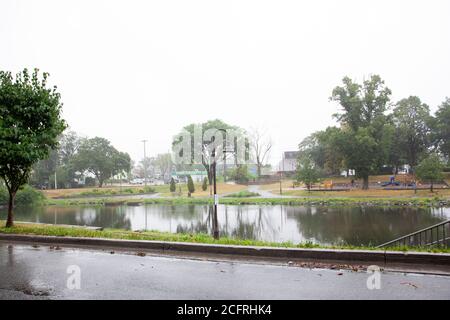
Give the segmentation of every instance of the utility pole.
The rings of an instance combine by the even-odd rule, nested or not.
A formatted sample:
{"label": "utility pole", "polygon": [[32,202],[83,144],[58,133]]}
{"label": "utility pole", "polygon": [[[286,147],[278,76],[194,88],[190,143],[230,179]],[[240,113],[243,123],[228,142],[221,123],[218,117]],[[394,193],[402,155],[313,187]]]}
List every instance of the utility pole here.
{"label": "utility pole", "polygon": [[[217,163],[216,158],[216,147],[214,143],[214,147],[212,151],[212,155],[213,161],[212,167],[213,173],[212,171],[213,179],[213,186],[214,202],[213,223],[213,235],[214,239],[219,239],[219,232],[218,219],[217,208],[219,200],[217,192],[216,175],[216,167]],[[226,134],[225,135],[225,139],[227,133],[225,129],[217,129],[217,131],[221,131]],[[222,150],[222,151],[225,157],[226,149]],[[215,137],[214,135],[214,140],[211,140],[215,142]]]}
{"label": "utility pole", "polygon": [[144,169],[144,186],[148,185],[147,184],[147,176],[146,159],[146,142],[149,140],[144,140],[146,139],[142,140],[144,148],[144,159],[143,163]]}

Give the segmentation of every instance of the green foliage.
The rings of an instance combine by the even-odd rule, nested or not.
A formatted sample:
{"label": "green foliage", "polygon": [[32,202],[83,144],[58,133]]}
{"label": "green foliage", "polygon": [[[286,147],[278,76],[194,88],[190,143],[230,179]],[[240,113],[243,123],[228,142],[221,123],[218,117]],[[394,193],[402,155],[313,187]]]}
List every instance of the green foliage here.
{"label": "green foliage", "polygon": [[206,176],[203,180],[202,186],[202,190],[205,191],[208,189],[208,180]]}
{"label": "green foliage", "polygon": [[251,175],[249,174],[247,165],[238,165],[237,167],[233,169],[230,173],[230,177],[235,181],[238,183],[246,183],[251,179]]}
{"label": "green foliage", "polygon": [[310,190],[313,184],[319,181],[320,174],[309,157],[301,157],[298,161],[298,163],[296,175],[296,180],[305,184],[306,185],[308,190]]}
{"label": "green foliage", "polygon": [[[201,164],[205,169],[207,171],[208,177],[212,177],[211,173],[212,171],[212,148],[210,139],[214,137],[206,137],[205,132],[216,134],[215,136],[224,138],[224,132],[218,129],[222,129],[232,131],[236,134],[233,141],[224,141],[229,147],[231,144],[236,151],[236,145],[244,141],[246,147],[245,158],[248,159],[250,147],[248,141],[245,141],[246,137],[245,131],[239,127],[230,125],[219,119],[215,119],[199,124],[193,123],[188,125],[183,128],[181,133],[174,139],[172,146],[175,153],[176,153],[182,158],[183,154],[182,146],[184,142],[183,139],[184,133],[188,134],[190,138],[192,154],[190,159],[185,159],[186,163],[183,165],[196,165],[195,160],[195,156],[200,157],[202,162]],[[218,145],[216,149],[216,155],[218,159],[221,159],[223,145]],[[196,132],[201,133],[201,139],[194,138]],[[198,150],[201,154],[194,155],[194,150]],[[237,156],[235,152],[234,154],[235,158]]]}
{"label": "green foliage", "polygon": [[416,174],[418,178],[422,181],[426,181],[431,183],[431,190],[433,190],[433,183],[440,180],[444,178],[442,171],[443,171],[444,166],[440,159],[439,155],[433,153],[429,155],[429,156],[422,160],[416,168]]}
{"label": "green foliage", "polygon": [[195,192],[195,186],[192,178],[190,174],[187,178],[187,184],[188,192],[191,194]]}
{"label": "green foliage", "polygon": [[429,136],[430,130],[429,126],[431,121],[430,111],[428,106],[422,103],[418,97],[414,96],[410,96],[409,98],[403,99],[397,103],[393,113],[393,118],[396,129],[395,138],[397,142],[397,151],[405,161],[408,164],[412,167],[416,166],[420,157],[426,150],[429,144]]}
{"label": "green foliage", "polygon": [[239,192],[227,195],[224,197],[233,198],[242,198],[257,197],[261,196],[259,193],[247,191],[248,190],[244,190]]}
{"label": "green foliage", "polygon": [[87,139],[81,143],[77,154],[74,160],[76,168],[81,171],[87,171],[95,175],[99,183],[99,187],[102,187],[104,181],[113,176],[130,170],[131,161],[130,156],[126,153],[120,152],[113,147],[107,139],[96,137],[91,139]]}
{"label": "green foliage", "polygon": [[0,71],[0,176],[4,181],[11,197],[8,213],[8,219],[7,226],[13,226],[12,206],[16,192],[28,181],[33,165],[40,160],[48,157],[51,149],[56,149],[58,142],[58,137],[66,127],[66,123],[61,117],[62,104],[60,100],[60,96],[55,87],[49,88],[47,84],[48,73],[44,73],[41,78],[36,68],[31,76],[26,68],[14,78],[10,72]]}
{"label": "green foliage", "polygon": [[341,125],[341,130],[342,134],[336,141],[339,148],[342,152],[343,157],[346,164],[349,168],[355,169],[357,176],[363,178],[363,189],[368,189],[368,178],[369,174],[373,173],[387,161],[387,141],[390,141],[392,131],[388,130],[389,122],[385,112],[388,108],[390,99],[391,91],[385,85],[383,80],[378,75],[373,75],[361,85],[353,82],[350,78],[346,77],[343,80],[343,86],[335,88],[332,93],[331,100],[338,102],[342,108],[342,112],[335,115]]}
{"label": "green foliage", "polygon": [[47,83],[48,74],[44,73],[41,80],[36,68],[31,76],[26,68],[14,78],[10,72],[0,71],[0,170],[0,174],[12,192],[16,192],[28,179],[33,165],[38,161],[47,157],[52,149],[56,148],[58,142],[57,138],[67,126],[61,116],[61,108],[60,95],[55,88],[48,88]]}
{"label": "green foliage", "polygon": [[438,148],[441,153],[446,157],[449,164],[450,164],[450,98],[446,98],[446,100],[440,105],[438,110],[437,110],[433,124],[433,130],[432,134],[434,143]]}
{"label": "green foliage", "polygon": [[172,193],[176,191],[176,186],[174,178],[171,178],[170,183],[170,187],[169,189],[171,193],[172,191]]}
{"label": "green foliage", "polygon": [[324,131],[319,131],[312,134],[303,140],[299,145],[299,150],[302,157],[307,156],[313,161],[316,166],[328,174],[339,174],[344,167],[345,162],[344,157],[338,143],[338,139],[340,138],[341,132],[340,128],[334,127],[329,127]]}
{"label": "green foliage", "polygon": [[[35,189],[28,185],[26,185],[17,192],[15,199],[15,205],[34,205],[41,204],[45,201],[45,196],[39,191]],[[0,205],[4,205],[8,204],[9,198],[8,194],[8,190],[4,187],[0,187]]]}

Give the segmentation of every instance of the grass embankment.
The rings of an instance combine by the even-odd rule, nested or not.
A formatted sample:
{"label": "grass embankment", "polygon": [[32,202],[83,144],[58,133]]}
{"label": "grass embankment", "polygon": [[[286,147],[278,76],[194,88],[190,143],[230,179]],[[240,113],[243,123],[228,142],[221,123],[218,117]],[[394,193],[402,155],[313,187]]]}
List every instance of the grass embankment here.
{"label": "grass embankment", "polygon": [[397,198],[405,199],[424,198],[432,198],[441,197],[445,199],[450,199],[450,189],[437,189],[432,192],[428,189],[424,190],[417,190],[417,193],[413,190],[406,190],[402,189],[394,190],[372,189],[367,190],[355,189],[354,190],[344,191],[313,191],[309,192],[305,190],[289,190],[283,191],[283,195],[293,196],[312,197],[331,198],[329,197],[338,198],[384,198],[388,199]]}
{"label": "grass embankment", "polygon": [[[0,233],[7,234],[39,235],[44,236],[100,238],[111,239],[142,240],[197,243],[232,245],[255,246],[292,248],[323,248],[327,249],[376,250],[376,247],[340,246],[322,246],[308,242],[299,244],[294,244],[290,242],[279,243],[251,240],[243,240],[223,237],[216,241],[212,236],[205,234],[172,233],[152,231],[139,232],[113,229],[106,229],[102,231],[60,226],[37,224],[25,224],[17,223],[13,228],[4,228],[4,221],[0,221]],[[395,251],[410,251],[450,253],[450,248],[417,248],[396,247],[388,249]]]}
{"label": "grass embankment", "polygon": [[[315,205],[338,206],[346,206],[350,205],[363,206],[432,206],[437,207],[450,205],[450,201],[438,197],[434,198],[336,198],[236,198],[222,197],[219,201],[220,204],[234,205]],[[129,205],[152,204],[177,205],[202,204],[212,204],[213,200],[209,197],[200,198],[178,197],[173,197],[169,198],[128,199],[95,198],[89,199],[48,199],[45,204],[52,205]]]}
{"label": "grass embankment", "polygon": [[[50,199],[70,199],[92,197],[124,196],[157,193],[162,196],[171,197],[186,196],[188,192],[186,184],[177,184],[175,193],[171,193],[168,185],[136,186],[132,186],[120,187],[120,186],[96,188],[80,188],[68,189],[46,190],[42,191],[45,196]],[[220,194],[244,191],[247,187],[242,185],[223,183],[218,183],[217,186]],[[209,188],[205,192],[201,188],[201,184],[196,183],[195,186],[195,191],[192,195],[192,197],[204,197],[209,195]]]}
{"label": "grass embankment", "polygon": [[232,198],[244,198],[255,197],[259,197],[260,195],[259,193],[247,191],[248,190],[243,190],[245,191],[239,191],[241,192],[226,195],[225,197]]}

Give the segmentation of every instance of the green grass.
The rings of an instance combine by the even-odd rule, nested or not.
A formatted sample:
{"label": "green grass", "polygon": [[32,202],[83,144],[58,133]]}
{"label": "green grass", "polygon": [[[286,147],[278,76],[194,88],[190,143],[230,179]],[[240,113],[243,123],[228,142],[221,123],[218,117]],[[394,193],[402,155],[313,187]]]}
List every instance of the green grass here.
{"label": "green grass", "polygon": [[244,190],[239,192],[227,195],[224,197],[231,198],[244,198],[255,197],[259,197],[260,195],[259,193],[247,191],[248,190]]}
{"label": "green grass", "polygon": [[[355,205],[360,206],[432,206],[437,207],[450,205],[450,201],[438,197],[432,198],[339,198],[257,198],[253,197],[247,198],[243,198],[221,197],[218,203],[232,205],[316,205],[339,206]],[[107,204],[111,205],[116,204],[128,204],[132,205],[137,203],[156,204],[178,205],[189,204],[210,204],[214,201],[209,197],[175,197],[159,198],[137,199],[106,198],[63,199],[47,199],[45,204],[52,205],[102,205]]]}
{"label": "green grass", "polygon": [[136,195],[143,194],[152,194],[157,192],[154,187],[145,186],[141,188],[124,188],[115,190],[111,189],[104,189],[96,188],[85,191],[80,192],[66,195],[60,198],[68,199],[75,198],[90,197],[113,196],[120,196],[138,194]]}
{"label": "green grass", "polygon": [[[216,244],[252,246],[277,247],[290,248],[314,248],[337,249],[343,249],[376,250],[376,247],[363,247],[340,245],[342,246],[322,246],[308,242],[299,244],[294,244],[290,242],[278,243],[253,240],[246,240],[223,237],[218,240],[207,234],[171,233],[154,231],[138,232],[115,229],[106,229],[102,231],[79,228],[39,224],[25,224],[17,223],[13,228],[4,228],[4,221],[0,221],[0,233],[7,234],[39,235],[43,236],[103,238],[109,239],[144,240],[180,242]],[[395,251],[412,251],[450,253],[450,248],[417,248],[396,247],[388,249]]]}

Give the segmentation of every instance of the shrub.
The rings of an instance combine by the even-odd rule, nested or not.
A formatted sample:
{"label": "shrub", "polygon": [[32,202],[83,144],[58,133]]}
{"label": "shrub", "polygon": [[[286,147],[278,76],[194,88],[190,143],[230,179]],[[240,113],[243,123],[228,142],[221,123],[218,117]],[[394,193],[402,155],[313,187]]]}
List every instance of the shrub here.
{"label": "shrub", "polygon": [[204,191],[206,191],[208,187],[208,180],[206,176],[203,180],[202,189]]}
{"label": "shrub", "polygon": [[170,192],[175,192],[176,190],[176,186],[175,182],[173,178],[171,178],[170,183]]}
{"label": "shrub", "polygon": [[192,178],[189,174],[188,179],[187,185],[188,189],[189,194],[190,193],[194,193],[195,191],[195,186]]}
{"label": "shrub", "polygon": [[149,186],[145,186],[143,190],[143,193],[155,193],[155,189],[154,188]]}
{"label": "shrub", "polygon": [[[26,184],[22,189],[17,192],[15,200],[15,205],[27,205],[38,204],[42,203],[45,197],[41,192]],[[0,204],[4,205],[8,204],[9,196],[6,187],[2,186],[0,189]]]}

